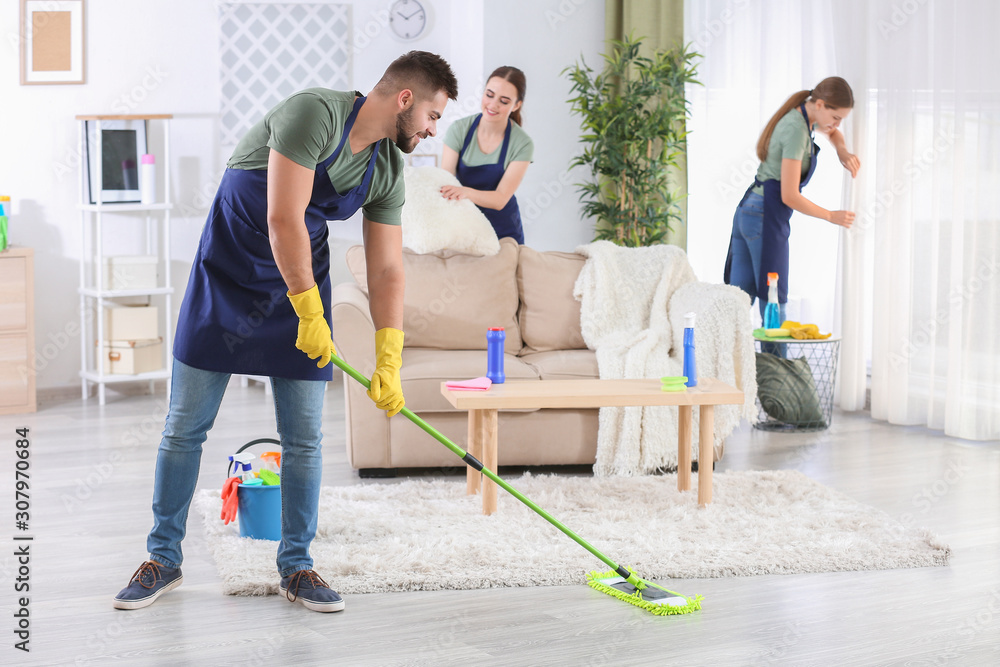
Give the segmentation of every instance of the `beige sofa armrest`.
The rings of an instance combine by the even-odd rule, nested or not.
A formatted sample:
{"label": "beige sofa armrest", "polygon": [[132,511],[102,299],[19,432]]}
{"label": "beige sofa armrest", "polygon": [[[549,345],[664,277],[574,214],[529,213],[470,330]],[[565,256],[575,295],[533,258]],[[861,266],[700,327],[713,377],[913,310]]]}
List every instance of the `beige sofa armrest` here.
{"label": "beige sofa armrest", "polygon": [[[363,358],[361,349],[355,349],[359,344],[364,345],[364,352],[369,352],[374,363],[374,336],[375,330],[370,311],[368,294],[356,283],[349,282],[335,285],[332,294],[332,311],[333,327],[332,331],[335,345],[339,353],[342,347],[346,350],[342,358],[349,359],[348,354],[355,360]],[[355,361],[348,361],[354,365]]]}
{"label": "beige sofa armrest", "polygon": [[[332,297],[332,332],[337,354],[364,376],[370,377],[374,371],[375,365],[374,324],[370,316],[368,296],[357,283],[341,283],[334,287]],[[377,409],[367,395],[362,385],[344,373],[347,456],[354,468],[391,468],[389,423],[384,412]]]}

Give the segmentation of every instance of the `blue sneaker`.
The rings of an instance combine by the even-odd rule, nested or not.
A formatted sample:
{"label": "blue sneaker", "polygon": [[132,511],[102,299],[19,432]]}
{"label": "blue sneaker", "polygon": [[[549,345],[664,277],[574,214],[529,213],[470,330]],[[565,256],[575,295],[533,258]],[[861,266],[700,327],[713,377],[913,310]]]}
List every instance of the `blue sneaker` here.
{"label": "blue sneaker", "polygon": [[121,590],[114,599],[114,608],[127,610],[143,608],[150,605],[157,600],[160,595],[177,587],[183,582],[181,568],[170,568],[162,564],[151,561],[145,561],[134,573],[127,587]]}
{"label": "blue sneaker", "polygon": [[300,602],[308,609],[320,612],[334,612],[343,610],[346,606],[344,601],[314,570],[301,570],[281,579],[279,590],[291,602]]}

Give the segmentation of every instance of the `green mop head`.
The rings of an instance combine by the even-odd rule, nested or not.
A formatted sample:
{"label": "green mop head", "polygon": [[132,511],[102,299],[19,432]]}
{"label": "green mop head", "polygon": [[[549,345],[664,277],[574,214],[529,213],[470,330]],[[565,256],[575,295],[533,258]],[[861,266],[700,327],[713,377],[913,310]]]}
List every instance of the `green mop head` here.
{"label": "green mop head", "polygon": [[597,590],[644,609],[656,615],[674,615],[685,614],[700,610],[703,596],[699,595],[690,598],[664,588],[650,581],[638,577],[633,569],[627,568],[632,575],[626,579],[613,570],[604,572],[591,571],[588,575],[588,585]]}

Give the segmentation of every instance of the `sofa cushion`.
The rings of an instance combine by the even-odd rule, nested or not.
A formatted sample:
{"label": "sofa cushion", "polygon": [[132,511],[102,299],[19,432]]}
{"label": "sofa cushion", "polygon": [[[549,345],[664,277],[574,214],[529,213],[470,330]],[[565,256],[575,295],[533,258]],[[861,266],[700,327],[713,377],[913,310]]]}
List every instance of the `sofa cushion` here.
{"label": "sofa cushion", "polygon": [[469,199],[449,200],[442,197],[440,190],[443,185],[461,185],[455,176],[442,168],[426,166],[422,167],[405,167],[403,171],[406,199],[401,212],[403,241],[404,246],[418,253],[427,253],[447,249],[468,254],[492,256],[499,251],[498,238],[490,222],[478,207]]}
{"label": "sofa cushion", "polygon": [[[509,238],[500,241],[500,250],[496,255],[483,257],[448,251],[419,254],[404,248],[403,261],[406,277],[403,329],[405,333],[404,346],[454,350],[485,350],[487,345],[486,334],[489,327],[505,327],[505,352],[516,355],[523,345],[517,320],[518,294],[516,275],[518,244]],[[363,246],[354,246],[347,251],[348,268],[359,284],[367,291],[366,265]]]}
{"label": "sofa cushion", "polygon": [[580,317],[580,303],[573,298],[574,285],[586,259],[581,254],[562,252],[540,252],[522,245],[517,270],[517,284],[520,301],[518,316],[522,339],[528,351],[542,352],[556,350],[587,349],[581,332]]}
{"label": "sofa cushion", "polygon": [[562,350],[523,354],[519,357],[521,361],[533,368],[542,380],[599,379],[599,372],[596,351],[585,350]]}
{"label": "sofa cushion", "polygon": [[[486,375],[486,352],[476,350],[443,350],[410,347],[403,351],[400,374],[406,406],[415,412],[435,412],[456,410],[441,394],[441,382],[455,380],[465,380]],[[533,367],[510,354],[505,355],[504,368],[506,379],[513,381],[538,380],[538,375]]]}

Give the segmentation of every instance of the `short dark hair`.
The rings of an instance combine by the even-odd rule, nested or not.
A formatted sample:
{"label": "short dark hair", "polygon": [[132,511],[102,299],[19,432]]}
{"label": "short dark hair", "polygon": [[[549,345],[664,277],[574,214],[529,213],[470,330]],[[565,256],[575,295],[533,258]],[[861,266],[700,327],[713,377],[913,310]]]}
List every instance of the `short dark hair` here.
{"label": "short dark hair", "polygon": [[441,57],[432,53],[414,50],[402,55],[391,63],[374,89],[384,94],[392,94],[407,88],[413,90],[415,94],[426,99],[434,96],[439,91],[444,91],[450,100],[457,100],[458,90],[457,81],[449,64]]}

